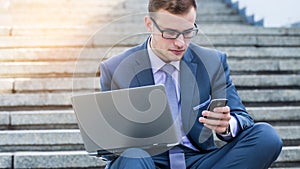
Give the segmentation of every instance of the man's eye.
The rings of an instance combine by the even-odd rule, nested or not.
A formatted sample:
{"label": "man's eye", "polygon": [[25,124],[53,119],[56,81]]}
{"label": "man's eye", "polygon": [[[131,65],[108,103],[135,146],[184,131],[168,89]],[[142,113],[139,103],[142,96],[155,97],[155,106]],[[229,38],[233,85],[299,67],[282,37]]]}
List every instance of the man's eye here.
{"label": "man's eye", "polygon": [[165,34],[172,36],[174,36],[178,34],[178,32],[169,30],[164,32],[166,33]]}
{"label": "man's eye", "polygon": [[183,33],[186,35],[191,35],[195,32],[191,30],[192,31],[187,31]]}

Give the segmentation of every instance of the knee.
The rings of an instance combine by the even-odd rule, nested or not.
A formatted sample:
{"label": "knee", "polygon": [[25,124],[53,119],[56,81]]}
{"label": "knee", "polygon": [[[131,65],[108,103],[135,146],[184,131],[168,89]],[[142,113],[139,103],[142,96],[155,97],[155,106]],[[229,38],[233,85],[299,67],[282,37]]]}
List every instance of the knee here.
{"label": "knee", "polygon": [[270,124],[266,123],[256,123],[253,127],[254,132],[256,135],[258,139],[258,142],[256,142],[262,146],[260,147],[267,151],[272,151],[277,154],[279,154],[281,151],[283,144],[282,140],[276,131]]}
{"label": "knee", "polygon": [[147,158],[151,157],[147,152],[141,149],[137,148],[130,148],[126,150],[125,150],[120,156],[128,158]]}
{"label": "knee", "polygon": [[[238,147],[239,149],[240,147],[245,148],[240,150],[245,150],[247,150],[243,152],[241,151],[240,154],[247,153],[247,157],[244,162],[247,164],[252,165],[247,167],[252,168],[267,168],[276,160],[280,153],[282,148],[282,141],[275,129],[270,125],[266,123],[255,123],[252,127],[246,130],[244,130],[240,136],[244,136],[239,139],[240,143]],[[241,157],[243,157],[242,154]]]}
{"label": "knee", "polygon": [[131,148],[126,150],[118,157],[118,158],[109,164],[110,165],[105,168],[114,169],[133,168],[137,168],[146,169],[155,168],[154,162],[153,161],[150,155],[145,151],[141,149],[135,148]]}

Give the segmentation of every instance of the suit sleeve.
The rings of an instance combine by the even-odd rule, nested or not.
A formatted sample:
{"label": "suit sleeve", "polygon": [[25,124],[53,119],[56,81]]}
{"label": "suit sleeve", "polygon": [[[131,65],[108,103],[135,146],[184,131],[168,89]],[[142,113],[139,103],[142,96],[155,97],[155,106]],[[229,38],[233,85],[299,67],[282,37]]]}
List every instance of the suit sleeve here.
{"label": "suit sleeve", "polygon": [[100,65],[100,87],[101,91],[106,91],[111,90],[111,82],[112,78],[111,74],[107,68],[104,62],[103,61]]}
{"label": "suit sleeve", "polygon": [[223,66],[225,76],[226,80],[226,97],[228,100],[228,101],[227,105],[230,107],[231,111],[231,115],[235,117],[237,119],[238,125],[238,131],[240,131],[240,132],[250,127],[254,124],[254,122],[252,118],[247,112],[244,105],[243,104],[233,83],[231,78],[230,77],[230,70],[229,66],[227,62],[227,55],[224,53],[220,53],[221,62]]}

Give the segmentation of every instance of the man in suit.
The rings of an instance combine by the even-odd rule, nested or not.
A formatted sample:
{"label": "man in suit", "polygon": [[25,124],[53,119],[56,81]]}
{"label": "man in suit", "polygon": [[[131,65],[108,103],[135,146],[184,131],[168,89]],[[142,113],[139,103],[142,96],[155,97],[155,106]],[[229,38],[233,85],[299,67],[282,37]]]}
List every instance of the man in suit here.
{"label": "man in suit", "polygon": [[[105,61],[100,64],[101,73],[100,82],[102,91],[112,90],[158,84],[165,84],[170,105],[173,116],[177,116],[180,121],[180,132],[182,136],[181,144],[166,152],[152,156],[143,150],[134,148],[126,150],[122,155],[111,162],[107,167],[112,169],[129,168],[177,168],[211,168],[218,169],[222,168],[239,169],[243,168],[256,169],[268,168],[277,158],[281,151],[282,141],[274,129],[266,123],[255,123],[245,109],[231,80],[229,67],[226,61],[226,54],[218,51],[201,47],[191,42],[191,39],[197,35],[199,29],[195,23],[197,6],[195,0],[149,0],[149,15],[144,20],[147,29],[151,34],[143,43]],[[218,107],[211,111],[206,110],[211,99],[224,98],[228,99],[227,106]],[[228,142],[223,146],[219,148],[214,144],[213,130],[221,140]],[[173,84],[173,102],[169,96],[168,85]],[[166,83],[171,75],[173,83]],[[173,69],[170,73],[164,68]]]}

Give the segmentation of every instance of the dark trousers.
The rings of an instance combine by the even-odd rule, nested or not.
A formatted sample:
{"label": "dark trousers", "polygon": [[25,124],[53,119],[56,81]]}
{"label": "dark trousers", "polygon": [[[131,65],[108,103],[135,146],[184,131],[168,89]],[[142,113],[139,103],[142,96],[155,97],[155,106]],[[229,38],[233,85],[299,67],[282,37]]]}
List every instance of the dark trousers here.
{"label": "dark trousers", "polygon": [[[185,159],[187,168],[194,169],[263,169],[267,169],[278,157],[281,151],[282,145],[282,141],[273,127],[266,123],[256,123],[254,126],[244,131],[231,141],[222,147],[208,153],[203,153],[192,150],[188,148],[183,148],[185,153]],[[123,154],[105,168],[110,169],[156,169],[158,168],[165,169],[169,168],[169,161],[168,152],[152,157],[146,152],[140,149],[128,149]]]}

